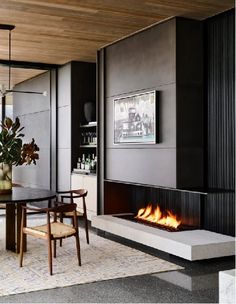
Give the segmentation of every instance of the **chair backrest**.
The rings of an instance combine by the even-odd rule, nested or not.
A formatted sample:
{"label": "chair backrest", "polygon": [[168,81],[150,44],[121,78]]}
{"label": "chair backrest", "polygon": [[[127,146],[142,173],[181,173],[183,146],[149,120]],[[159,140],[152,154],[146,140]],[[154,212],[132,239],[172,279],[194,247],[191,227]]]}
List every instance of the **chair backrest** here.
{"label": "chair backrest", "polygon": [[83,200],[84,209],[86,208],[85,203],[85,197],[87,196],[88,192],[86,189],[75,189],[73,190],[65,191],[61,191],[57,192],[58,194],[57,199],[59,202],[59,198],[60,196],[60,201],[63,202],[67,200],[68,202],[68,200],[72,203],[73,203],[75,198],[76,199],[82,198]]}
{"label": "chair backrest", "polygon": [[63,204],[61,203],[56,206],[50,208],[49,207],[47,211],[50,212],[60,213],[71,212],[75,211],[77,206],[75,203],[65,203]]}
{"label": "chair backrest", "polygon": [[52,207],[47,209],[47,222],[49,226],[50,224],[50,214],[54,213],[53,220],[55,222],[56,222],[58,217],[61,218],[62,218],[62,214],[68,212],[73,212],[73,214],[74,220],[72,221],[73,227],[77,229],[78,225],[78,223],[76,220],[76,211],[77,205],[74,203],[65,203],[59,202],[61,203],[55,202],[56,206]]}
{"label": "chair backrest", "polygon": [[71,190],[73,191],[71,192],[77,196],[82,197],[86,197],[88,193],[89,192],[85,189],[79,189],[75,190]]}

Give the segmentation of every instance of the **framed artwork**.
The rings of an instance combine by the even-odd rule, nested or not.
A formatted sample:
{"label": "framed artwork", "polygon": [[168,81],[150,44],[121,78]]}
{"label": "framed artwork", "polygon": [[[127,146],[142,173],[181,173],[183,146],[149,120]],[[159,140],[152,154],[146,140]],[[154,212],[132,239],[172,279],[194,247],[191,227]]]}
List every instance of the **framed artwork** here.
{"label": "framed artwork", "polygon": [[146,92],[115,99],[114,100],[114,144],[157,144],[157,124],[156,120],[157,101],[157,96],[156,91],[150,91]]}

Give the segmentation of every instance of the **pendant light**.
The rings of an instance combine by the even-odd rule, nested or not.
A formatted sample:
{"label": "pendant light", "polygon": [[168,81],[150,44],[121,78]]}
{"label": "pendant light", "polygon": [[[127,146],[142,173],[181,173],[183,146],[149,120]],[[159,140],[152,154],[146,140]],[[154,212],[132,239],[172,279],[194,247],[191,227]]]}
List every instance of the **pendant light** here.
{"label": "pendant light", "polygon": [[4,24],[0,24],[0,30],[3,30],[8,31],[8,88],[6,88],[4,84],[0,84],[0,97],[1,97],[5,99],[5,96],[10,93],[16,93],[33,94],[37,94],[45,96],[47,96],[47,92],[46,91],[42,92],[32,91],[12,90],[11,87],[11,31],[14,30],[15,26],[13,25]]}

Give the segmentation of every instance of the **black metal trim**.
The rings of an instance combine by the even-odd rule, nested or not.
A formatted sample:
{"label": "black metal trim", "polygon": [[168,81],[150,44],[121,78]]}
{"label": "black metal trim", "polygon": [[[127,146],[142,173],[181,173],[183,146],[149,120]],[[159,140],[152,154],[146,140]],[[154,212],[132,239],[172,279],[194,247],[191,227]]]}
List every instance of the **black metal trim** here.
{"label": "black metal trim", "polygon": [[4,94],[2,97],[2,106],[1,104],[2,108],[2,115],[1,120],[4,121],[6,113],[6,97]]}
{"label": "black metal trim", "polygon": [[10,31],[14,29],[15,27],[15,25],[1,24],[0,25],[0,30],[6,30]]}
{"label": "black metal trim", "polygon": [[[37,62],[33,62],[21,61],[11,60],[11,67],[14,68],[19,68],[32,69],[49,70],[58,68],[63,65],[52,64]],[[9,60],[0,59],[0,66],[9,66]]]}

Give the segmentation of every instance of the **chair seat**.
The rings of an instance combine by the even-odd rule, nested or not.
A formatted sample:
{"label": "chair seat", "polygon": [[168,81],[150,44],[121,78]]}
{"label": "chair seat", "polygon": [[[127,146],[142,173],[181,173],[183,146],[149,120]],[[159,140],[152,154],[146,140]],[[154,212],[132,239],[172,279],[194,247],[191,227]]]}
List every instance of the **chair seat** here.
{"label": "chair seat", "polygon": [[[76,230],[71,226],[63,223],[57,222],[52,222],[51,225],[51,234],[53,237],[54,238],[61,238],[70,236],[74,234],[75,234]],[[24,232],[32,235],[44,237],[47,235],[47,225],[42,225],[40,226],[30,227],[26,227],[24,228]]]}
{"label": "chair seat", "polygon": [[0,209],[6,209],[6,204],[0,204]]}
{"label": "chair seat", "polygon": [[[74,215],[74,213],[72,212],[65,212],[64,214],[63,212],[63,217],[73,217]],[[78,211],[76,211],[76,216],[78,217],[82,217],[83,215],[84,214]]]}

